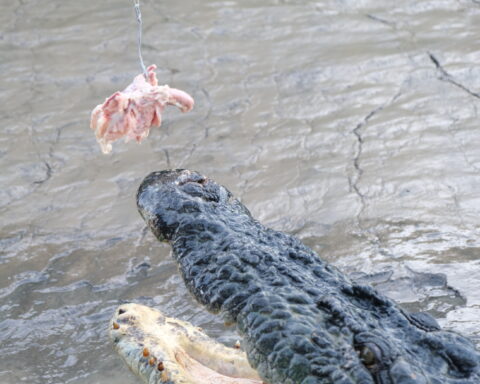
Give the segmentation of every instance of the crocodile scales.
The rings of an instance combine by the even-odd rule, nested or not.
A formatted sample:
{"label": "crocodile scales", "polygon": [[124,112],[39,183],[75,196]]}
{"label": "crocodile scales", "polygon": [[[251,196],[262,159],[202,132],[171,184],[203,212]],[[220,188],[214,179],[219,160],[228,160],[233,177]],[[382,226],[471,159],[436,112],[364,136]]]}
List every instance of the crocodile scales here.
{"label": "crocodile scales", "polygon": [[371,287],[353,282],[293,236],[267,228],[253,218],[248,209],[225,188],[214,181],[194,171],[182,170],[153,172],[145,178],[138,191],[137,204],[140,213],[157,238],[170,244],[186,285],[195,298],[211,312],[220,313],[226,321],[234,323],[241,337],[250,364],[264,381],[270,383],[337,384],[480,384],[480,355],[471,341],[453,332],[442,331],[434,319],[425,314],[409,314],[391,300],[380,294]]}

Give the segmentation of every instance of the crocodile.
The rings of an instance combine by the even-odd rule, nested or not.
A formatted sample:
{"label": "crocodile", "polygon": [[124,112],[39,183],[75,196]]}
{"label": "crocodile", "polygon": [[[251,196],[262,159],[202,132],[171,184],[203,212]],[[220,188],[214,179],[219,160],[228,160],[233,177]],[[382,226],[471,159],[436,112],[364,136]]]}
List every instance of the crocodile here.
{"label": "crocodile", "polygon": [[235,325],[251,366],[265,383],[304,384],[480,384],[480,353],[470,340],[454,332],[442,330],[434,318],[425,313],[409,313],[370,286],[354,282],[295,237],[266,227],[252,217],[248,209],[223,186],[195,171],[176,169],[150,173],[142,182],[137,193],[137,208],[158,241],[169,243],[186,286],[200,304],[211,312],[220,314],[225,321]]}

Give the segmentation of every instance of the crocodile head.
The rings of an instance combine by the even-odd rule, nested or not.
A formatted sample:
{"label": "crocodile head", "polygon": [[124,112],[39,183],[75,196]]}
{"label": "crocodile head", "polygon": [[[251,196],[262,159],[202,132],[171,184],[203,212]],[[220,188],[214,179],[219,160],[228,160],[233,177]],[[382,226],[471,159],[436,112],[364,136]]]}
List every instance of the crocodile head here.
{"label": "crocodile head", "polygon": [[[211,230],[218,225],[218,230],[237,225],[238,220],[248,222],[252,221],[250,213],[238,200],[232,198],[232,194],[224,187],[196,172],[185,170],[166,171],[154,172],[147,176],[142,183],[137,194],[137,203],[140,213],[158,239],[162,241],[171,241],[175,234],[189,232],[202,233],[205,225]],[[230,220],[234,221],[231,223],[224,222]]]}
{"label": "crocodile head", "polygon": [[433,319],[423,314],[408,314],[391,300],[381,295],[371,287],[355,284],[294,237],[265,227],[252,218],[248,210],[224,187],[196,172],[185,170],[154,172],[142,182],[137,195],[137,205],[142,216],[158,239],[170,244],[186,285],[197,300],[211,311],[220,313],[226,320],[235,324],[244,344],[249,362],[263,380],[270,383],[407,384],[480,384],[480,355],[471,342],[457,334],[441,330]]}

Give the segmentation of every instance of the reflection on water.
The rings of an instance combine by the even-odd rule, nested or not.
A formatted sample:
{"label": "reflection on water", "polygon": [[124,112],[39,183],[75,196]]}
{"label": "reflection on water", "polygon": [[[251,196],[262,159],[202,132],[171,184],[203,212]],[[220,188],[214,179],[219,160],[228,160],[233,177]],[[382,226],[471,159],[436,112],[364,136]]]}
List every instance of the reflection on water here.
{"label": "reflection on water", "polygon": [[107,96],[128,84],[139,69],[136,53],[136,23],[130,1],[79,2],[54,0],[19,0],[0,3],[0,92],[2,132],[0,136],[0,211],[3,225],[0,231],[0,383],[133,383],[137,382],[111,350],[106,333],[107,320],[119,302],[132,300],[161,308],[167,315],[181,317],[205,328],[208,333],[230,344],[236,337],[217,319],[200,309],[187,293],[165,246],[157,243],[144,229],[133,200],[139,181],[150,171],[173,167],[195,168],[228,186],[251,210],[254,215],[269,226],[296,234],[325,258],[358,278],[367,279],[409,308],[431,311],[445,327],[460,331],[480,342],[480,247],[478,221],[480,206],[480,163],[478,117],[480,102],[480,51],[476,43],[480,34],[480,7],[477,1],[402,1],[380,6],[374,1],[255,1],[142,2],[145,62],[158,64],[160,81],[185,90],[196,98],[196,109],[185,116],[172,109],[165,114],[165,123],[143,145],[117,143],[111,156],[102,155],[88,126],[90,110]]}

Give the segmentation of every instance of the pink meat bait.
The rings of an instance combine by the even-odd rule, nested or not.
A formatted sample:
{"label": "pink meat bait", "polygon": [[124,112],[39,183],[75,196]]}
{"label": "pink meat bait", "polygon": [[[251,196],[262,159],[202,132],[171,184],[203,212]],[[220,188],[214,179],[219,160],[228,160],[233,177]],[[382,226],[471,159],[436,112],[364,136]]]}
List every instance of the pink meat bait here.
{"label": "pink meat bait", "polygon": [[193,98],[185,92],[165,85],[159,87],[155,71],[157,65],[152,65],[147,68],[148,81],[142,74],[136,76],[133,81],[124,91],[115,93],[106,99],[104,103],[97,106],[92,110],[90,127],[95,131],[96,138],[101,147],[103,153],[108,154],[112,149],[112,142],[124,137],[126,141],[133,140],[140,142],[148,136],[151,126],[161,126],[161,115],[166,105],[175,105],[183,112],[188,112],[193,108],[194,102]]}

